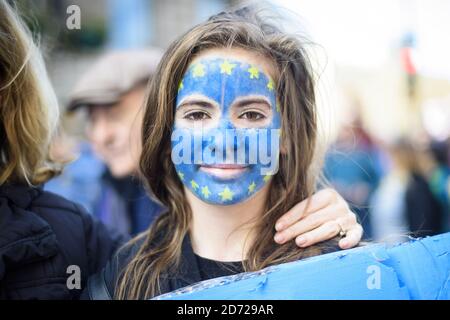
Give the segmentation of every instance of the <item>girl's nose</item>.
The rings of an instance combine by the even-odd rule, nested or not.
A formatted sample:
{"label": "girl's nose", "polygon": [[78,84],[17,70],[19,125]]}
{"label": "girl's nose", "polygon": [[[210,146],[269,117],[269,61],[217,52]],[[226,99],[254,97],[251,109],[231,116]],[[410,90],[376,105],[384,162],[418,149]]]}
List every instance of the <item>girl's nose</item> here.
{"label": "girl's nose", "polygon": [[235,163],[236,154],[239,149],[241,144],[237,136],[236,129],[229,119],[225,119],[220,122],[218,127],[213,131],[213,138],[207,146],[214,153],[215,157],[216,163],[224,162],[225,163]]}

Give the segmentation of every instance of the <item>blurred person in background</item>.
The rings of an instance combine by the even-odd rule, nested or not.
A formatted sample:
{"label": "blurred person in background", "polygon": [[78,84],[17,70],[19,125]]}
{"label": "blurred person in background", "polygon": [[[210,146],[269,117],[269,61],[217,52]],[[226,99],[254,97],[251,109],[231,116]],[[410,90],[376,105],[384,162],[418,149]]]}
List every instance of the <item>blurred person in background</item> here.
{"label": "blurred person in background", "polygon": [[364,228],[364,237],[367,239],[372,237],[372,227],[369,206],[370,198],[378,185],[380,177],[380,165],[378,159],[378,149],[370,136],[363,127],[361,120],[358,117],[349,124],[342,127],[338,134],[337,140],[326,154],[324,174],[332,185],[349,203],[352,209],[358,216]]}
{"label": "blurred person in background", "polygon": [[436,141],[433,141],[430,146],[430,152],[433,162],[433,167],[429,179],[431,190],[440,203],[442,209],[443,215],[442,219],[441,232],[446,232],[450,231],[450,164],[449,166],[450,138],[445,141],[440,142]]}
{"label": "blurred person in background", "polygon": [[[158,215],[162,208],[145,194],[143,186],[136,176],[141,150],[142,107],[145,99],[145,85],[153,75],[160,57],[160,52],[152,50],[140,50],[107,53],[81,78],[73,91],[68,107],[68,111],[85,110],[88,118],[86,132],[94,151],[106,164],[100,184],[100,192],[97,197],[93,214],[110,227],[124,234],[134,235],[146,229]],[[333,189],[328,188],[319,191],[310,198],[303,201],[286,213],[276,224],[277,233],[274,240],[279,244],[283,244],[294,239],[299,247],[306,247],[328,239],[335,235],[322,226],[333,220],[346,226],[347,235],[339,243],[343,249],[355,246],[362,237],[362,228],[356,221],[355,216],[341,196]],[[309,200],[311,203],[306,212],[304,211]],[[86,192],[82,189],[78,192]]]}
{"label": "blurred person in background", "polygon": [[[47,188],[59,193],[60,186],[67,176],[72,177],[69,196],[79,199],[86,193],[92,195],[90,207],[94,215],[107,225],[123,234],[134,235],[146,229],[157,215],[161,208],[146,195],[142,185],[135,177],[140,150],[140,135],[142,115],[139,111],[144,101],[145,87],[155,70],[162,53],[156,49],[114,52],[103,55],[79,80],[70,97],[68,112],[84,109],[87,113],[86,133],[95,155],[99,157],[104,164],[99,166],[88,146],[82,144],[81,156],[58,182],[51,181]],[[85,179],[81,186],[74,181],[79,174],[93,177],[92,181]]]}
{"label": "blurred person in background", "polygon": [[439,202],[432,192],[423,169],[420,156],[415,146],[407,138],[401,138],[387,148],[391,161],[391,168],[381,182],[379,188],[375,193],[371,204],[374,235],[374,240],[394,243],[407,240],[406,235],[419,237],[440,233],[443,213]]}
{"label": "blurred person in background", "polygon": [[[100,270],[118,247],[122,244],[123,238],[110,232],[80,206],[57,195],[43,190],[42,185],[61,171],[61,165],[50,158],[50,144],[58,123],[59,112],[56,97],[50,82],[39,50],[33,42],[31,35],[14,10],[4,0],[0,1],[0,175],[0,299],[77,299],[90,275]],[[73,274],[78,280],[71,281],[67,278]]]}

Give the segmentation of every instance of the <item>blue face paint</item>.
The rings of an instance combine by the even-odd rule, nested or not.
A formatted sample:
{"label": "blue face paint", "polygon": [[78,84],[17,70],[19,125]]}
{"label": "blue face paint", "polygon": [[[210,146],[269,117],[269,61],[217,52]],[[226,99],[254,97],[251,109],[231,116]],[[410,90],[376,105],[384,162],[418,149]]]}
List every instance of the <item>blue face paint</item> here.
{"label": "blue face paint", "polygon": [[[281,126],[280,114],[276,99],[275,86],[272,79],[268,76],[257,66],[249,64],[243,61],[219,58],[205,58],[191,65],[186,72],[179,86],[176,104],[177,109],[187,99],[191,97],[203,97],[217,105],[220,110],[220,117],[212,126],[195,128],[189,128],[181,127],[175,122],[172,137],[172,159],[181,181],[188,188],[198,197],[207,203],[226,205],[244,201],[260,190],[270,179],[271,175],[275,174],[278,168],[279,142],[279,133]],[[236,110],[236,103],[248,97],[266,101],[270,106],[272,117],[262,127],[252,128],[237,128],[231,119],[232,109]],[[200,164],[207,165],[219,165],[229,163],[244,165],[246,169],[237,176],[224,179],[202,170]]]}

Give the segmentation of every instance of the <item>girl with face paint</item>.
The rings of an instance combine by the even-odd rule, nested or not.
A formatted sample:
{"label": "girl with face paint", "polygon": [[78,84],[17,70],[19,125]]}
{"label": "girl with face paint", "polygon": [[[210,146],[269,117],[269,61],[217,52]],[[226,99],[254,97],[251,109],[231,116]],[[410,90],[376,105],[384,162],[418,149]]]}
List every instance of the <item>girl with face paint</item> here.
{"label": "girl with face paint", "polygon": [[[220,206],[227,206],[247,202],[267,184],[278,168],[279,145],[281,124],[281,119],[276,97],[273,77],[268,74],[270,64],[264,58],[241,49],[223,49],[207,50],[192,61],[181,81],[177,96],[175,118],[172,134],[172,161],[186,192],[204,202]],[[227,211],[230,209],[218,208]]]}
{"label": "girl with face paint", "polygon": [[[339,249],[336,239],[300,249],[292,240],[279,245],[273,240],[281,224],[289,225],[299,217],[292,210],[304,212],[309,209],[307,199],[312,196],[318,183],[320,157],[318,153],[317,126],[313,76],[301,41],[281,31],[275,25],[265,22],[250,6],[236,11],[222,13],[195,27],[173,43],[164,56],[150,85],[142,131],[143,149],[140,162],[141,173],[150,191],[167,209],[156,221],[148,231],[129,243],[103,272],[109,294],[120,299],[139,299],[152,297],[209,278],[246,271],[255,271],[274,264],[283,263]],[[334,238],[344,228],[331,217],[328,213],[317,214],[316,225],[324,221],[327,238]],[[319,210],[323,204],[315,204]]]}

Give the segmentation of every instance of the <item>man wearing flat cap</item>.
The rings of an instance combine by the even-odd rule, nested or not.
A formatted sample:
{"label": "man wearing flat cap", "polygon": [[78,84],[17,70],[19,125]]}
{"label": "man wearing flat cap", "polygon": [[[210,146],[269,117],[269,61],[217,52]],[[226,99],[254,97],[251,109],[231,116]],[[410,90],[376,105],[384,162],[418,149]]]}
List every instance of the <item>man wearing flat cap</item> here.
{"label": "man wearing flat cap", "polygon": [[143,114],[141,109],[145,98],[145,90],[147,83],[155,71],[161,55],[158,50],[141,50],[109,53],[100,58],[98,62],[83,75],[76,85],[70,96],[68,107],[70,113],[84,108],[87,112],[86,134],[96,155],[104,161],[106,168],[101,178],[101,185],[99,194],[94,205],[93,214],[106,224],[124,234],[134,235],[146,229],[160,211],[160,207],[147,196],[141,184],[136,177],[141,150],[140,135]]}

